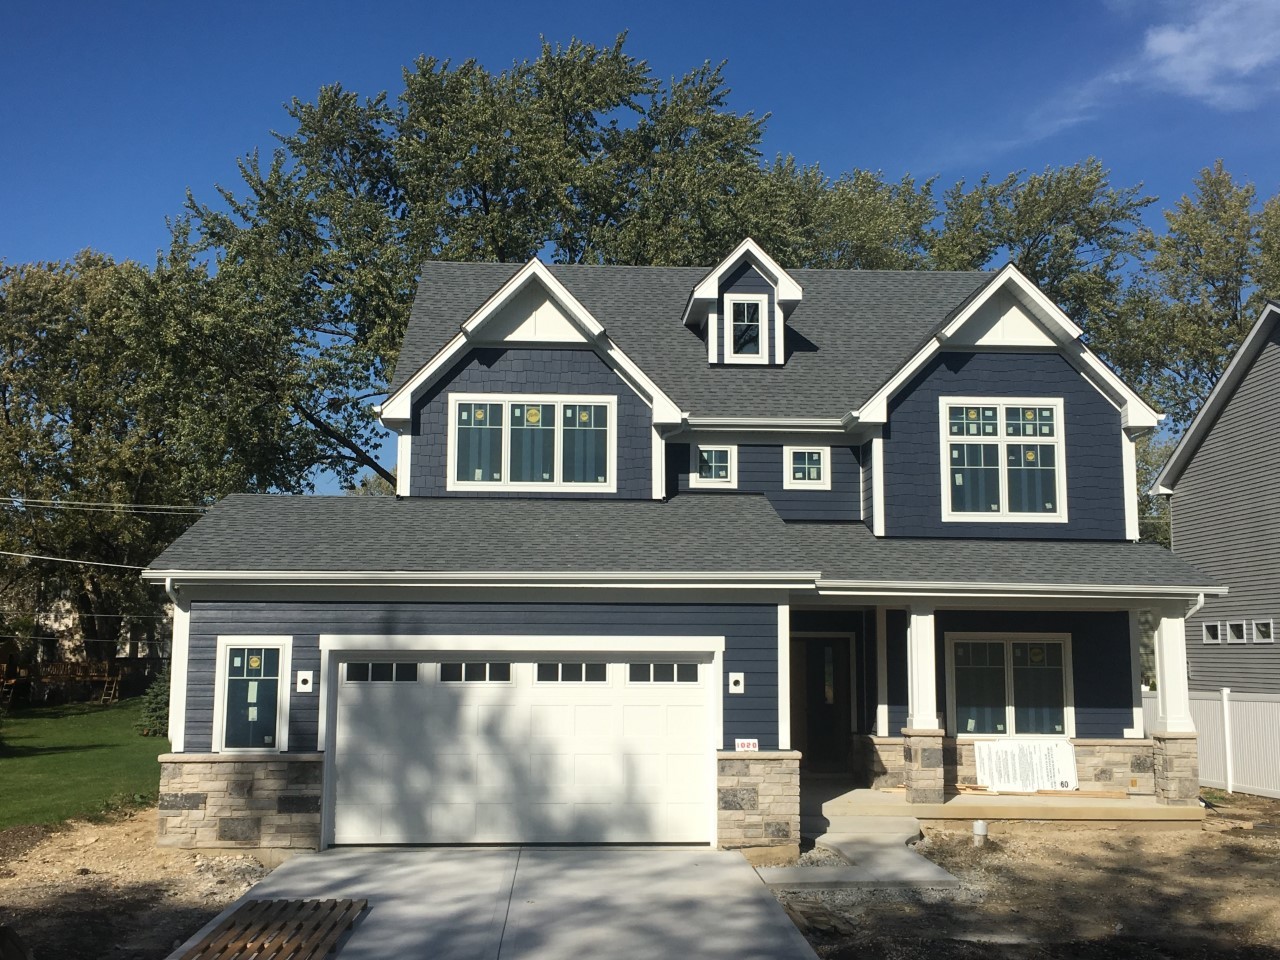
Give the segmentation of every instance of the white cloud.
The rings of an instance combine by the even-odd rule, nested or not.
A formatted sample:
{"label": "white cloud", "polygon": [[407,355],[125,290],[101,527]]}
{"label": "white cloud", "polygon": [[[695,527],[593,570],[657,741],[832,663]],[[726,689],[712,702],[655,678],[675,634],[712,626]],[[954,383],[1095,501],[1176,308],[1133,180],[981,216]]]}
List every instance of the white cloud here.
{"label": "white cloud", "polygon": [[1179,15],[1170,22],[1153,25],[1145,33],[1141,54],[1132,74],[1151,87],[1201,101],[1221,109],[1249,108],[1280,88],[1280,38],[1280,3],[1275,0],[1193,0],[1177,5]]}

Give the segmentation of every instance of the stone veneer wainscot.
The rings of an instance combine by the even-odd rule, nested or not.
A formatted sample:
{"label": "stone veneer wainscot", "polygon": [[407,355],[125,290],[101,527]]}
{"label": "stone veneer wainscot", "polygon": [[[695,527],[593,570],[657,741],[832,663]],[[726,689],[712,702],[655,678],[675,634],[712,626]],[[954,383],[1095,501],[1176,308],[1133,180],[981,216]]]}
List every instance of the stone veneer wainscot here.
{"label": "stone veneer wainscot", "polygon": [[772,851],[783,858],[798,856],[800,836],[800,753],[795,751],[723,752],[717,754],[717,809],[718,845],[724,849],[778,848]]}

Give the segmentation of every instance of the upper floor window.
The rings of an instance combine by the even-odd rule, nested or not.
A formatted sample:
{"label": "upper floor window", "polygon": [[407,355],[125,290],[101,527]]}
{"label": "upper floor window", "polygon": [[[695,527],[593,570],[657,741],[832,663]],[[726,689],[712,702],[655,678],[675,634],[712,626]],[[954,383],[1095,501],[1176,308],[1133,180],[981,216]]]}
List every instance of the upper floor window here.
{"label": "upper floor window", "polygon": [[830,461],[830,447],[812,447],[784,446],[783,451],[783,489],[810,489],[831,490]]}
{"label": "upper floor window", "polygon": [[1056,399],[943,398],[941,402],[942,437],[943,519],[968,521],[1013,520],[1036,522],[1065,522],[1067,518],[1065,487],[1066,464],[1062,433],[1062,400]]}
{"label": "upper floor window", "polygon": [[616,491],[616,397],[548,396],[455,395],[450,397],[448,489],[531,491],[573,489],[590,489],[606,492]]}
{"label": "upper floor window", "polygon": [[737,477],[737,447],[733,445],[691,443],[690,487],[695,489],[708,488],[732,489],[736,487]]}
{"label": "upper floor window", "polygon": [[769,363],[770,326],[769,319],[769,297],[764,294],[729,294],[724,297],[725,331],[726,338],[725,361],[756,363]]}

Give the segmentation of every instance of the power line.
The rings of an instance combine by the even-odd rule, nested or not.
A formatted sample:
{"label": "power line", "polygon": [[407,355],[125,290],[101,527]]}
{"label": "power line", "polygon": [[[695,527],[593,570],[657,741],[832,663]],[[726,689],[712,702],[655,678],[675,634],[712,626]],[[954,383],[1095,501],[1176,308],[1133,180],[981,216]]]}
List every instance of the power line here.
{"label": "power line", "polygon": [[180,504],[144,504],[121,503],[114,501],[91,501],[38,498],[14,495],[9,498],[14,501],[23,501],[32,503],[53,504],[62,504],[84,506],[127,507],[137,507],[163,509],[186,509],[203,511],[207,509],[207,505],[198,503]]}
{"label": "power line", "polygon": [[31,617],[36,618],[54,616],[74,616],[78,618],[95,618],[147,619],[168,620],[169,616],[155,615],[121,614],[103,614],[94,613],[82,614],[77,611],[69,612],[65,614],[58,614],[35,612],[20,613],[11,611],[0,611],[0,615],[11,617]]}
{"label": "power line", "polygon": [[136,570],[147,569],[143,566],[74,559],[7,551],[0,550],[0,555],[29,559],[35,559],[75,564],[101,566],[116,568]]}
{"label": "power line", "polygon": [[24,511],[66,510],[84,512],[112,513],[138,515],[195,516],[201,516],[206,512],[205,508],[181,507],[150,507],[120,504],[112,505],[75,504],[62,502],[29,500],[21,498],[13,498],[0,503],[5,508]]}

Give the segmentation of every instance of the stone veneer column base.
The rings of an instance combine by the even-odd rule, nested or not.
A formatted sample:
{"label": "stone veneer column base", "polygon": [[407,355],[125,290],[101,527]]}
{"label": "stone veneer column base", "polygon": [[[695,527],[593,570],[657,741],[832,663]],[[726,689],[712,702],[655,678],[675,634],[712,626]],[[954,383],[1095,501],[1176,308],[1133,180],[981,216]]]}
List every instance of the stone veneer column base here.
{"label": "stone veneer column base", "polygon": [[285,848],[297,850],[319,850],[323,753],[258,755],[214,754],[161,754],[158,845],[188,848]]}
{"label": "stone veneer column base", "polygon": [[1152,737],[1154,744],[1155,795],[1158,803],[1174,806],[1192,806],[1197,804],[1200,790],[1197,737],[1196,733],[1155,733]]}
{"label": "stone veneer column base", "polygon": [[938,729],[915,729],[907,728],[902,731],[904,739],[903,752],[903,777],[906,790],[906,798],[909,803],[943,803],[945,798],[943,740],[945,731]]}
{"label": "stone veneer column base", "polygon": [[799,764],[801,755],[798,751],[722,752],[717,753],[717,838],[720,849],[740,849],[755,865],[794,861],[799,855],[800,826]]}

